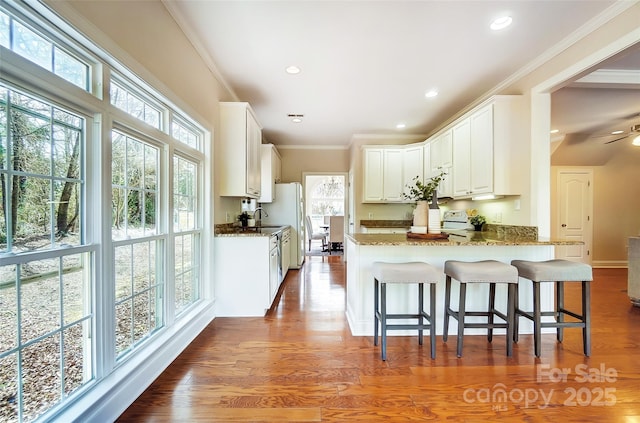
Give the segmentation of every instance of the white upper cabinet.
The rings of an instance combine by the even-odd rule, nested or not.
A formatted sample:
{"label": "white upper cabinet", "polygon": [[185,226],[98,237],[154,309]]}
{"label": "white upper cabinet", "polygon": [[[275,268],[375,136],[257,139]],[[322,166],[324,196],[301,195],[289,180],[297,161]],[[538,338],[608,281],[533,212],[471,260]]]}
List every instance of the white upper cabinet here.
{"label": "white upper cabinet", "polygon": [[364,191],[363,202],[402,202],[402,195],[404,183],[403,172],[403,149],[395,147],[363,147],[364,175],[364,182],[363,180]]}
{"label": "white upper cabinet", "polygon": [[384,198],[383,185],[383,162],[384,150],[381,148],[363,148],[363,167],[364,171],[363,180],[363,186],[364,190],[363,195],[363,202],[382,202]]}
{"label": "white upper cabinet", "polygon": [[467,198],[482,194],[507,195],[516,195],[522,192],[521,176],[522,168],[518,157],[523,157],[519,150],[519,138],[522,119],[522,109],[523,101],[521,96],[495,96],[486,104],[476,109],[453,125],[453,194],[454,198]]}
{"label": "white upper cabinet", "polygon": [[465,196],[471,193],[470,184],[471,168],[470,164],[471,158],[470,143],[471,145],[471,131],[469,119],[465,119],[452,128],[453,164],[453,197]]}
{"label": "white upper cabinet", "polygon": [[424,144],[418,144],[416,145],[409,145],[404,148],[403,155],[403,191],[408,194],[409,190],[406,185],[414,186],[414,178],[418,177],[422,182],[424,179]]}
{"label": "white upper cabinet", "polygon": [[443,170],[447,174],[438,186],[437,195],[440,198],[453,196],[453,178],[452,159],[453,161],[452,150],[453,136],[452,129],[448,129],[435,137],[429,142],[430,150],[430,158],[429,173],[425,175],[425,179],[439,175]]}
{"label": "white upper cabinet", "polygon": [[493,105],[488,105],[475,113],[469,118],[471,131],[470,148],[470,193],[475,195],[486,193],[491,193],[493,190],[494,148],[493,144],[494,140],[493,123]]}
{"label": "white upper cabinet", "polygon": [[281,158],[277,150],[273,144],[261,144],[261,194],[258,201],[268,203],[275,201],[275,184],[281,182]]}
{"label": "white upper cabinet", "polygon": [[448,129],[434,138],[431,142],[431,176],[433,176],[440,173],[440,169],[445,169],[452,166],[452,130]]}
{"label": "white upper cabinet", "polygon": [[384,200],[388,202],[401,202],[402,198],[401,195],[404,189],[403,158],[403,149],[384,149],[383,181]]}
{"label": "white upper cabinet", "polygon": [[244,102],[220,102],[220,116],[219,159],[217,163],[220,168],[219,190],[221,196],[231,196],[259,198],[261,190],[261,147],[262,139],[261,128],[249,104]]}

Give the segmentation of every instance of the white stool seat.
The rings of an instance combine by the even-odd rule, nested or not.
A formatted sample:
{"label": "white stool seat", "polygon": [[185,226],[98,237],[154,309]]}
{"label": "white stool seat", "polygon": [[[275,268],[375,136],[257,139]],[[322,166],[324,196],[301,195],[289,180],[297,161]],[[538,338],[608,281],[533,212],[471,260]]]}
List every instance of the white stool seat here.
{"label": "white stool seat", "polygon": [[442,274],[434,267],[426,263],[420,262],[397,263],[375,262],[372,265],[372,271],[373,277],[381,283],[437,283],[440,279]]}
{"label": "white stool seat", "polygon": [[582,263],[556,259],[547,261],[537,262],[522,260],[514,260],[510,263],[517,268],[520,276],[527,279],[538,282],[569,281],[593,281],[592,267],[586,264]]}
{"label": "white stool seat", "polygon": [[513,266],[498,261],[490,260],[474,262],[466,262],[450,260],[445,262],[444,271],[445,274],[463,283],[485,283],[489,282],[500,283],[518,283],[518,270]]}

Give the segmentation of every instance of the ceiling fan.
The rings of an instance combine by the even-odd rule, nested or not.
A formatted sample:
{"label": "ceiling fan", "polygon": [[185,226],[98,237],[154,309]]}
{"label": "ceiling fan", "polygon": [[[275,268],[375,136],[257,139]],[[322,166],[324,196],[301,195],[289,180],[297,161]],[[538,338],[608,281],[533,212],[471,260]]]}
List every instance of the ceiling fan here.
{"label": "ceiling fan", "polygon": [[610,144],[624,139],[630,137],[635,137],[632,142],[635,145],[639,145],[640,147],[640,124],[635,124],[637,125],[632,125],[629,132],[620,134],[611,134],[614,135],[621,135],[621,136],[615,139],[605,142],[605,144]]}

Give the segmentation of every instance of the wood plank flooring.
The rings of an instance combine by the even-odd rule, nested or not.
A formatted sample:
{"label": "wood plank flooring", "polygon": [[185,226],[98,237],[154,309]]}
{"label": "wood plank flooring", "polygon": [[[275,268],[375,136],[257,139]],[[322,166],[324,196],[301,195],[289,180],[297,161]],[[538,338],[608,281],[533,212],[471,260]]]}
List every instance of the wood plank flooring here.
{"label": "wood plank flooring", "polygon": [[[351,337],[345,316],[345,266],[339,257],[311,257],[300,271],[290,271],[281,290],[280,302],[263,318],[216,318],[175,361],[120,417],[119,422],[377,422],[445,421],[460,422],[511,421],[554,422],[640,422],[640,309],[631,306],[626,293],[627,269],[595,269],[592,290],[592,356],[583,357],[581,330],[566,328],[564,343],[557,343],[553,334],[543,334],[542,357],[537,360],[533,354],[532,335],[522,335],[511,359],[505,356],[504,336],[496,336],[490,345],[484,336],[465,336],[464,357],[456,358],[455,336],[445,344],[438,336],[436,360],[430,360],[428,337],[420,348],[415,337],[389,337],[387,362],[381,361],[379,347],[373,347],[372,337]],[[567,284],[567,306],[579,307],[579,284]]]}

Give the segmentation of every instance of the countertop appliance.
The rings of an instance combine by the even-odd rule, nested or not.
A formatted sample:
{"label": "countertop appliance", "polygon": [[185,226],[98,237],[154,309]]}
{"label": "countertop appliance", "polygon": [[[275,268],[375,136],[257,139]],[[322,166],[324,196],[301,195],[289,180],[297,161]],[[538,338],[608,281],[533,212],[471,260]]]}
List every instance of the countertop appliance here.
{"label": "countertop appliance", "polygon": [[305,244],[304,221],[304,208],[302,190],[302,184],[297,183],[279,183],[275,184],[275,200],[271,203],[261,203],[261,207],[267,213],[263,213],[261,219],[261,225],[289,225],[291,228],[291,240],[290,267],[294,269],[299,269],[303,264],[305,257],[304,242]]}
{"label": "countertop appliance", "polygon": [[443,217],[443,230],[449,229],[452,230],[464,230],[473,229],[473,225],[470,224],[469,219],[465,210],[449,210],[444,212]]}

